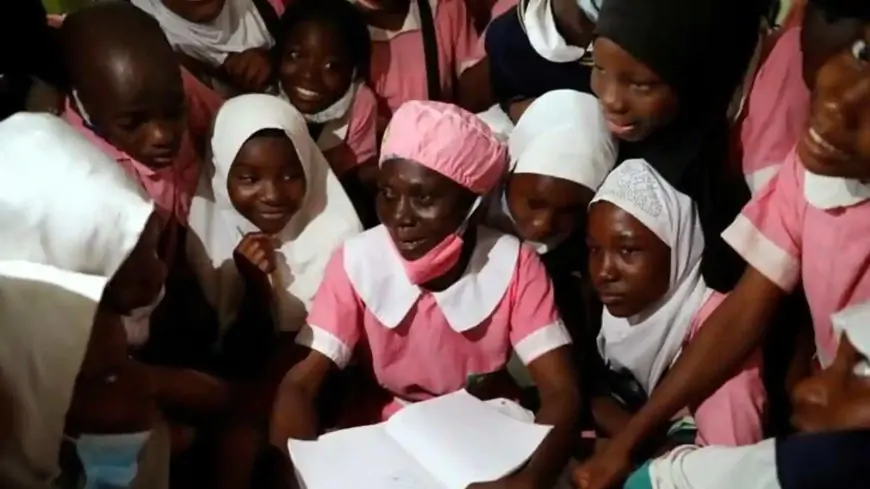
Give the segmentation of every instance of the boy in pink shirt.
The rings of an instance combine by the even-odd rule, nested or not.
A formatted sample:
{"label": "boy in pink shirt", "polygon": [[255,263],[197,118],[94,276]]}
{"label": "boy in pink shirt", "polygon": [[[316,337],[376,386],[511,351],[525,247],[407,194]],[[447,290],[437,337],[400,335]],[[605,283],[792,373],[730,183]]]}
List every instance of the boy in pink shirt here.
{"label": "boy in pink shirt", "polygon": [[759,346],[767,330],[767,323],[780,301],[801,282],[806,293],[814,325],[816,349],[821,365],[828,366],[834,357],[838,341],[831,324],[831,314],[870,297],[870,187],[865,183],[870,177],[870,151],[865,129],[870,123],[870,81],[868,77],[870,2],[838,2],[839,8],[848,10],[849,17],[863,19],[865,29],[859,30],[848,47],[829,59],[818,73],[808,128],[775,178],[750,202],[722,236],[750,265],[731,295],[718,307],[643,408],[605,452],[589,462],[577,475],[587,489],[604,488],[626,473],[634,448],[658,426],[688,403],[710,394]]}
{"label": "boy in pink shirt", "polygon": [[[471,111],[485,110],[489,106],[487,66],[480,63],[484,55],[478,48],[478,37],[463,0],[398,0],[356,0],[357,5],[364,13],[369,26],[372,44],[370,78],[379,102],[379,114],[378,128],[382,132],[395,110],[407,100],[430,100],[453,102]],[[430,28],[433,36],[431,45],[426,40]]]}
{"label": "boy in pink shirt", "polygon": [[373,225],[376,221],[374,210],[375,181],[377,172],[377,105],[374,93],[367,85],[371,52],[368,29],[360,12],[346,0],[298,0],[289,7],[282,18],[276,60],[280,83],[280,96],[291,103],[302,114],[309,126],[309,132],[348,192],[363,221]]}
{"label": "boy in pink shirt", "polygon": [[155,202],[158,212],[168,225],[163,257],[170,263],[174,257],[177,225],[185,226],[190,205],[199,178],[200,160],[194,138],[201,144],[206,138],[212,116],[221,102],[214,93],[180,70],[172,51],[155,21],[133,6],[122,4],[106,4],[87,8],[71,15],[65,20],[62,30],[73,90],[67,102],[63,117],[120,164],[146,191]]}
{"label": "boy in pink shirt", "polygon": [[384,224],[348,240],[332,257],[308,318],[308,324],[296,340],[312,352],[288,373],[279,391],[273,418],[271,441],[275,447],[285,451],[287,438],[316,437],[318,422],[313,403],[329,370],[345,368],[355,354],[390,397],[363,421],[374,422],[389,416],[406,404],[464,389],[471,377],[503,371],[513,349],[527,365],[540,390],[542,405],[536,420],[555,427],[524,469],[507,479],[518,488],[549,487],[566,463],[579,407],[579,395],[570,360],[570,337],[554,306],[551,284],[536,254],[513,237],[473,225],[473,215],[482,197],[494,187],[505,170],[506,149],[475,116],[457,107],[439,102],[408,102],[397,111],[384,142],[379,179],[378,214]]}

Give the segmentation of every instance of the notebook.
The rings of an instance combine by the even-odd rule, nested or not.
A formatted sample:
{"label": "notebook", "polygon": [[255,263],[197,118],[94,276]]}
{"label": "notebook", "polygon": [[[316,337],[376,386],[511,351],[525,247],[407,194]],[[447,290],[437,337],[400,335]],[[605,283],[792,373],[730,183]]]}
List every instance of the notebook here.
{"label": "notebook", "polygon": [[541,443],[552,427],[517,420],[463,391],[453,393],[407,406],[383,423],[333,432],[322,436],[317,441],[289,440],[288,446],[301,487],[305,489],[465,489],[472,483],[497,480],[515,471],[525,463]]}

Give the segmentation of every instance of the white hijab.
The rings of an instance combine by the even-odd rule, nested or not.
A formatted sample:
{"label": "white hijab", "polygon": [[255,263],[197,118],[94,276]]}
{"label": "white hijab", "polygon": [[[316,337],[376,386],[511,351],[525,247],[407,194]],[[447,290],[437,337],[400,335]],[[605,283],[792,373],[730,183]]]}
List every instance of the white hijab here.
{"label": "white hijab", "polygon": [[671,258],[669,290],[661,300],[636,316],[627,318],[615,318],[604,309],[598,341],[599,351],[609,365],[618,369],[628,369],[649,394],[678,355],[695,315],[712,292],[705,284],[700,271],[704,240],[696,207],[691,198],[676,190],[642,159],[626,160],[607,177],[592,202],[607,201],[619,207],[633,216],[671,248]]}
{"label": "white hijab", "polygon": [[[534,50],[541,56],[551,62],[561,63],[579,61],[591,47],[580,47],[569,45],[559,32],[556,23],[552,10],[552,0],[528,0],[523,9],[521,3],[521,20],[529,41]],[[600,5],[605,0],[576,0],[581,9],[592,22],[597,22]]]}
{"label": "white hijab", "polygon": [[278,269],[271,276],[277,307],[276,324],[281,331],[297,331],[303,324],[312,299],[323,277],[326,264],[333,251],[348,237],[360,233],[362,226],[348,197],[320,151],[310,137],[304,119],[290,104],[276,97],[262,94],[248,94],[226,101],[217,115],[211,145],[213,156],[213,175],[205,176],[192,203],[189,221],[192,233],[188,238],[188,256],[208,299],[216,310],[224,333],[235,318],[242,298],[244,286],[233,261],[233,252],[245,233],[260,231],[234,209],[227,193],[227,179],[232,163],[244,143],[255,133],[264,129],[282,129],[293,142],[303,167],[307,182],[307,192],[301,208],[277,237],[281,244],[276,250]]}
{"label": "white hijab", "polygon": [[45,487],[58,472],[58,454],[74,384],[86,351],[97,306],[105,286],[135,246],[154,206],[118,165],[59,118],[45,114],[16,114],[0,124],[0,267],[0,372],[14,402],[15,429],[11,439],[0,445],[0,487]]}
{"label": "white hijab", "polygon": [[[526,110],[511,133],[508,142],[511,165],[511,174],[536,174],[554,177],[574,182],[595,192],[615,165],[618,150],[616,140],[608,129],[598,100],[593,95],[565,89],[548,92],[535,100]],[[490,205],[489,220],[497,227],[505,227],[497,223],[507,218],[512,221],[504,193],[507,189],[502,185],[499,205]],[[529,243],[542,255],[568,237],[562,236],[547,243]]]}
{"label": "white hijab", "polygon": [[132,0],[133,4],[153,17],[157,20],[173,48],[199,60],[214,66],[222,65],[227,55],[258,47],[269,48],[275,43],[266,25],[252,0],[227,0],[221,13],[211,22],[202,24],[189,22],[166,8],[161,0]]}

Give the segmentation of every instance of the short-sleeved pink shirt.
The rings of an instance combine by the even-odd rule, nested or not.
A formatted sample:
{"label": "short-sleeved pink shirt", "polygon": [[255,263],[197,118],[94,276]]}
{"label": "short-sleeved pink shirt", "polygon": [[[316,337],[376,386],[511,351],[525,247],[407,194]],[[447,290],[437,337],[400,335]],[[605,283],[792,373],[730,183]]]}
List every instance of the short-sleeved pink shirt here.
{"label": "short-sleeved pink shirt", "polygon": [[[397,31],[389,31],[373,27],[369,28],[372,41],[371,79],[374,91],[378,98],[378,129],[382,132],[395,110],[407,100],[429,100],[423,41],[420,25],[420,14],[418,0],[412,0],[408,15],[402,28]],[[443,101],[450,102],[454,97],[454,79],[458,79],[464,70],[481,60],[477,47],[478,37],[463,0],[428,0],[435,18],[434,26],[438,48],[439,72],[441,82]]]}
{"label": "short-sleeved pink shirt", "polygon": [[318,145],[323,152],[333,171],[339,177],[361,164],[377,157],[377,104],[374,93],[366,84],[360,84],[346,117],[326,123],[322,132],[318,138]]}
{"label": "short-sleeved pink shirt", "polygon": [[795,152],[791,152],[779,172],[753,199],[723,234],[723,238],[753,267],[785,291],[791,291],[801,280],[807,297],[814,325],[817,350],[823,364],[833,359],[839,341],[832,328],[831,315],[847,306],[870,300],[870,219],[870,201],[849,201],[849,196],[844,196],[844,206],[823,209],[810,205],[805,196],[806,173]]}
{"label": "short-sleeved pink shirt", "polygon": [[398,399],[383,411],[384,418],[396,411],[403,401],[419,401],[465,388],[468,375],[495,372],[505,367],[513,350],[526,365],[548,352],[572,342],[555,308],[550,281],[536,253],[513,237],[487,228],[478,228],[478,241],[465,274],[452,286],[441,292],[425,291],[410,283],[383,225],[349,239],[332,257],[308,318],[308,324],[298,336],[297,342],[329,357],[340,367],[347,365],[354,350],[370,361],[378,383]]}
{"label": "short-sleeved pink shirt", "polygon": [[758,70],[745,108],[746,114],[740,129],[740,137],[743,150],[743,171],[748,184],[753,193],[761,189],[775,174],[802,134],[809,114],[810,94],[802,78],[802,55],[800,45],[800,27],[793,27],[781,34],[767,58]]}

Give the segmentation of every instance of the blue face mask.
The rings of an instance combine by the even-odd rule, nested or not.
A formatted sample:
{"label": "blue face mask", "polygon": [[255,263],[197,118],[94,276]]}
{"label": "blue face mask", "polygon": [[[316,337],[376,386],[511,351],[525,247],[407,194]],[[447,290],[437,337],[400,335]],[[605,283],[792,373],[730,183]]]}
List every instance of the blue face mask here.
{"label": "blue face mask", "polygon": [[151,435],[150,431],[137,433],[106,435],[82,435],[74,440],[79,458],[83,466],[86,479],[85,489],[124,488],[128,487],[136,477],[139,455]]}

